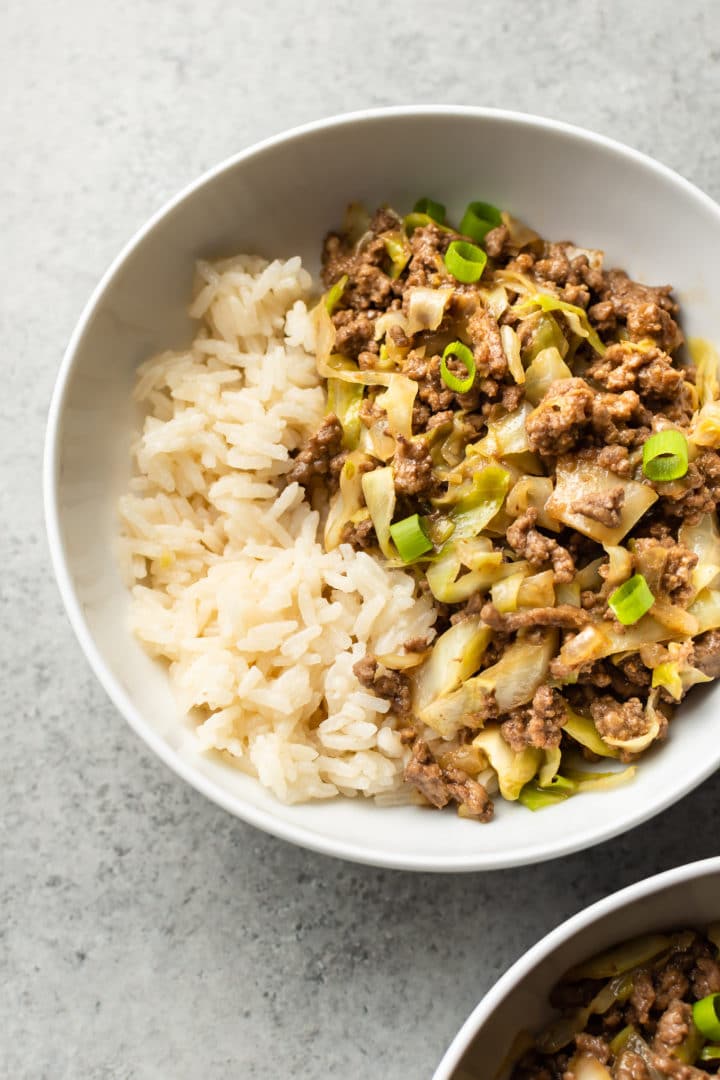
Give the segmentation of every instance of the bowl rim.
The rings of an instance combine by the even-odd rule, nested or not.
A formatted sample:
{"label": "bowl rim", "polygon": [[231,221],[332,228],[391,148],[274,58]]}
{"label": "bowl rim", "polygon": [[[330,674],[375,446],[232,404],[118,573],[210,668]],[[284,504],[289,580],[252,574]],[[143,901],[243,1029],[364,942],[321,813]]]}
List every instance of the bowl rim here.
{"label": "bowl rim", "polygon": [[679,866],[640,880],[599,900],[570,917],[545,935],[513,964],[485,994],[458,1031],[434,1072],[432,1080],[451,1080],[453,1072],[483,1026],[511,991],[531,972],[538,967],[557,949],[578,933],[584,931],[604,917],[659,892],[668,887],[720,874],[720,855]]}
{"label": "bowl rim", "polygon": [[427,117],[470,118],[499,121],[561,135],[587,145],[594,145],[635,162],[671,183],[717,217],[720,226],[720,206],[697,186],[654,158],[609,137],[561,121],[517,111],[475,106],[421,104],[359,110],[332,116],[284,130],[231,155],[192,180],[166,202],[134,233],[110,264],[86,302],[70,338],[59,367],[49,407],[43,457],[43,499],[46,530],[52,566],[68,619],[89,665],[111,701],[140,738],[178,776],[215,803],[242,820],[274,836],[319,853],[367,865],[423,872],[470,872],[528,865],[562,857],[629,831],[677,802],[711,775],[719,764],[710,757],[689,781],[684,780],[668,795],[664,795],[651,805],[642,805],[620,820],[592,828],[553,845],[496,853],[477,852],[441,856],[386,851],[357,842],[325,836],[309,827],[285,821],[218,788],[214,782],[181,757],[150,727],[106,664],[89,630],[69,568],[62,535],[59,501],[60,445],[64,409],[71,374],[89,324],[123,265],[155,227],[179,205],[222,174],[276,146],[301,139],[319,131],[391,118],[403,119]]}

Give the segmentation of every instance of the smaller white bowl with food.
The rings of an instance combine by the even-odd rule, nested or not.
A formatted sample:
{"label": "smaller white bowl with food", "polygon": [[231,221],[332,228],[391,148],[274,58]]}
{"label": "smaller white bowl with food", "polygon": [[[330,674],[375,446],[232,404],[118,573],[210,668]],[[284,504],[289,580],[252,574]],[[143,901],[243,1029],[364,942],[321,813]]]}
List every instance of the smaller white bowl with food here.
{"label": "smaller white bowl with food", "polygon": [[720,759],[712,681],[720,672],[720,394],[718,378],[720,209],[702,193],[661,165],[607,140],[548,121],[485,110],[422,107],[372,112],[310,125],[234,157],[182,193],[131,242],[97,288],[70,343],[53,400],[46,451],[46,506],[52,556],[68,612],[91,663],[119,709],[161,758],[203,793],[257,826],[320,851],[377,864],[432,870],[483,869],[539,861],[609,838],[665,808],[708,776]]}
{"label": "smaller white bowl with food", "polygon": [[466,1021],[434,1074],[433,1080],[696,1080],[716,1076],[720,1062],[720,859],[715,858],[676,868],[611,895],[565,922],[540,941],[499,980]]}

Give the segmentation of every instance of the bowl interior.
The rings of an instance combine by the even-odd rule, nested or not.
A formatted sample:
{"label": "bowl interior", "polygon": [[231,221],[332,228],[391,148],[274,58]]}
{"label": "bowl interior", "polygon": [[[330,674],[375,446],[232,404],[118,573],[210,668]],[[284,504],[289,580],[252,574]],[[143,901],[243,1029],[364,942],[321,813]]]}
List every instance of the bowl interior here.
{"label": "bowl interior", "polygon": [[[575,928],[567,935],[563,926],[534,948],[526,964],[519,960],[517,969],[513,969],[483,1001],[464,1027],[435,1074],[434,1080],[505,1080],[503,1064],[520,1028],[533,1032],[542,1028],[554,1015],[548,1001],[548,995],[553,986],[570,967],[613,945],[641,934],[668,929],[702,926],[717,920],[720,883],[720,859],[700,864],[660,876],[663,883],[655,890],[651,880],[619,893],[620,903],[610,901],[604,914],[594,920],[592,910],[569,921]],[[622,903],[624,893],[634,894],[634,898]]]}
{"label": "bowl interior", "polygon": [[[173,768],[215,800],[254,823],[296,841],[334,854],[382,864],[431,869],[489,868],[539,860],[604,839],[666,806],[709,774],[720,759],[720,744],[711,737],[715,691],[701,695],[681,711],[668,747],[644,763],[631,787],[583,797],[537,815],[503,804],[490,828],[414,808],[382,810],[360,800],[292,807],[281,806],[254,781],[216,759],[197,757],[188,738],[189,722],[178,715],[163,667],[149,660],[127,629],[128,595],[117,566],[115,505],[129,478],[129,445],[138,421],[131,398],[135,367],[152,352],[187,344],[192,328],[185,314],[192,283],[194,260],[250,251],[273,257],[299,253],[312,272],[318,270],[321,241],[351,199],[409,209],[420,194],[442,198],[456,219],[470,198],[488,199],[528,221],[545,236],[604,248],[609,261],[652,283],[673,282],[683,302],[685,331],[720,341],[720,307],[712,301],[720,292],[720,212],[709,200],[673,174],[617,146],[557,125],[508,115],[456,110],[377,113],[314,127],[270,143],[221,167],[176,200],[125,252],[97,292],[70,346],[64,388],[56,394],[47,453],[49,531],[58,575],[75,628],[103,684],[134,727]],[[698,756],[696,745],[719,748]]]}

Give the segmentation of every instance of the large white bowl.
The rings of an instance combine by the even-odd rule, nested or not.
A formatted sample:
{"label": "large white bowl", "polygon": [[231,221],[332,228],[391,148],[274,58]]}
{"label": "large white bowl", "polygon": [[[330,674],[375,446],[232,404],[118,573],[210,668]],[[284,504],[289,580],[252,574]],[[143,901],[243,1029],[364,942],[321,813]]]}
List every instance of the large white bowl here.
{"label": "large white bowl", "polygon": [[328,120],[277,136],[228,160],[183,191],[142,229],[111,266],[84,310],[62,363],[50,412],[45,461],[46,517],[53,563],[69,617],[95,673],[122,714],[160,758],[197,789],[244,820],[279,836],[322,852],[362,862],[418,870],[450,871],[498,868],[540,861],[583,848],[636,826],[692,790],[718,766],[720,753],[716,722],[717,690],[692,697],[673,726],[669,744],[642,765],[632,786],[579,798],[535,815],[520,807],[500,804],[496,820],[489,827],[416,808],[380,809],[360,799],[291,807],[280,805],[252,779],[217,761],[195,757],[186,750],[185,723],[173,703],[164,668],[149,659],[127,629],[128,595],[115,563],[116,500],[128,481],[130,430],[137,421],[130,398],[135,368],[149,353],[188,342],[192,327],[186,315],[195,259],[248,251],[273,256],[300,253],[312,272],[318,269],[321,239],[351,198],[408,208],[423,193],[443,199],[455,219],[470,198],[488,199],[532,223],[544,236],[605,248],[610,262],[651,283],[673,282],[683,302],[686,330],[720,342],[720,209],[703,193],[662,165],[607,139],[552,121],[499,111],[449,107],[420,107],[373,111]]}
{"label": "large white bowl", "polygon": [[518,960],[484,997],[460,1030],[436,1070],[432,1080],[504,1080],[501,1070],[516,1035],[522,1030],[539,1031],[554,1015],[548,999],[552,987],[569,968],[603,950],[638,935],[664,929],[701,927],[717,920],[720,912],[720,856],[677,868],[637,883],[598,902],[561,924]]}

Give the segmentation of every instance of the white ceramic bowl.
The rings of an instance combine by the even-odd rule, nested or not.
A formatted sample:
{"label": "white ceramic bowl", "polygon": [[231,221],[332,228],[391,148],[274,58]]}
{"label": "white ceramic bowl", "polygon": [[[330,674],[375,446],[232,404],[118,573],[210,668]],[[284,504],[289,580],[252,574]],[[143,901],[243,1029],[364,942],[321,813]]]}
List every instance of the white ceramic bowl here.
{"label": "white ceramic bowl", "polygon": [[518,960],[484,997],[460,1030],[434,1074],[433,1080],[505,1080],[498,1074],[520,1028],[530,1031],[540,1030],[554,1015],[548,1000],[549,991],[569,968],[603,950],[640,934],[674,928],[701,927],[717,920],[720,913],[720,856],[677,868],[637,883],[598,902],[561,924]]}
{"label": "white ceramic bowl", "polygon": [[720,760],[714,713],[718,691],[697,695],[681,711],[668,745],[642,765],[632,786],[578,798],[535,815],[517,806],[499,805],[496,819],[489,827],[416,808],[380,809],[360,799],[291,807],[280,805],[252,779],[217,761],[190,756],[163,667],[149,659],[127,629],[128,596],[114,558],[116,500],[128,481],[130,430],[137,421],[131,400],[134,369],[151,352],[188,343],[191,325],[186,315],[195,259],[248,251],[273,256],[300,253],[312,272],[318,269],[321,240],[352,198],[407,208],[423,193],[443,199],[456,219],[470,198],[486,198],[525,219],[546,236],[606,249],[609,261],[652,283],[673,282],[683,302],[686,329],[720,342],[720,209],[704,194],[665,167],[608,139],[547,120],[491,110],[448,107],[420,107],[374,111],[322,121],[271,139],[228,160],[182,192],[142,229],[111,266],[84,310],[62,364],[50,412],[45,461],[46,515],[52,558],[67,612],[93,669],[119,710],[160,758],[197,789],[244,820],[295,843],[357,861],[409,869],[441,871],[489,869],[540,861],[583,848],[627,830],[668,806],[708,777]]}

